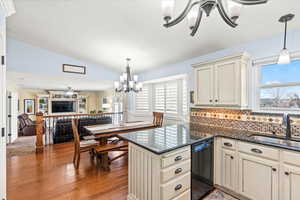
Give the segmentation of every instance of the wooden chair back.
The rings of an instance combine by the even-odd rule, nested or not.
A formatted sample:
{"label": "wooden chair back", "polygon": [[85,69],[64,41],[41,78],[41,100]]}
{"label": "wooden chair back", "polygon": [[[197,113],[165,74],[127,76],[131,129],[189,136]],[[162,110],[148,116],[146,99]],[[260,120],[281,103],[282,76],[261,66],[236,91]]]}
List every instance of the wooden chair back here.
{"label": "wooden chair back", "polygon": [[163,122],[163,119],[164,113],[157,112],[153,112],[153,124],[157,126],[162,126]]}
{"label": "wooden chair back", "polygon": [[72,119],[72,130],[74,138],[74,143],[76,148],[77,146],[79,149],[80,145],[80,137],[78,131],[77,124],[78,126],[78,119]]}

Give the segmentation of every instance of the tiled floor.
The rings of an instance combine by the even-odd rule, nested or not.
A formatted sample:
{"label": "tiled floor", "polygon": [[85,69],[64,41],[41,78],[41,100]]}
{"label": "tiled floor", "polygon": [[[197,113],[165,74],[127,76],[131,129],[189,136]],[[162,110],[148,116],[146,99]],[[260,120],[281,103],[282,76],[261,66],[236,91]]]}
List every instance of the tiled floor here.
{"label": "tiled floor", "polygon": [[216,188],[213,192],[203,199],[204,200],[239,200],[235,198],[217,189]]}

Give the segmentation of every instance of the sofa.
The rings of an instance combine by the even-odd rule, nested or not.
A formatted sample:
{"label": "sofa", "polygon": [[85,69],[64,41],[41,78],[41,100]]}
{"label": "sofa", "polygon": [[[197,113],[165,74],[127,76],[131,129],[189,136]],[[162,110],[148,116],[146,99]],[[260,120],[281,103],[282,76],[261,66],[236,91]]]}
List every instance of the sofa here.
{"label": "sofa", "polygon": [[[56,123],[54,128],[53,135],[53,142],[54,144],[66,142],[73,141],[73,134],[71,122],[72,119],[58,119]],[[88,135],[90,134],[84,129],[84,126],[87,126],[99,124],[111,124],[112,122],[112,118],[108,116],[95,116],[91,117],[84,117],[79,119],[78,122],[78,127],[79,133],[81,138]]]}
{"label": "sofa", "polygon": [[18,116],[18,135],[19,137],[24,136],[32,136],[36,135],[36,125],[35,121],[31,120],[28,115],[28,114],[25,114],[25,113]]}

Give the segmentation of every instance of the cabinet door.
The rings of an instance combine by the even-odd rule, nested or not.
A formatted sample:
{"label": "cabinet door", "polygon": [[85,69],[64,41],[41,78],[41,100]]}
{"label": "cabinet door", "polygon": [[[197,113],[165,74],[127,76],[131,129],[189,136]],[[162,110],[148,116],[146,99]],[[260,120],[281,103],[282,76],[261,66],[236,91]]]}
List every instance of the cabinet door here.
{"label": "cabinet door", "polygon": [[236,163],[235,152],[230,150],[222,149],[222,186],[234,191],[235,191],[236,187],[236,176],[237,178]]}
{"label": "cabinet door", "polygon": [[204,67],[200,67],[195,69],[196,81],[196,103],[199,105],[209,105],[213,104],[213,66],[206,66]]}
{"label": "cabinet door", "polygon": [[289,165],[284,165],[282,175],[283,187],[282,195],[283,195],[282,199],[287,200],[299,200],[300,198],[300,192],[299,188],[300,184],[300,168],[298,167],[293,166]]}
{"label": "cabinet door", "polygon": [[240,73],[239,62],[237,61],[228,61],[224,62],[216,63],[214,68],[215,74],[215,94],[214,103],[221,106],[225,105],[234,106],[240,105],[240,97],[239,99],[240,94],[239,90],[240,86]]}
{"label": "cabinet door", "polygon": [[251,199],[256,200],[278,200],[278,195],[279,191],[278,187],[279,165],[277,162],[275,162],[257,157],[248,155],[247,154],[239,153],[239,193]]}

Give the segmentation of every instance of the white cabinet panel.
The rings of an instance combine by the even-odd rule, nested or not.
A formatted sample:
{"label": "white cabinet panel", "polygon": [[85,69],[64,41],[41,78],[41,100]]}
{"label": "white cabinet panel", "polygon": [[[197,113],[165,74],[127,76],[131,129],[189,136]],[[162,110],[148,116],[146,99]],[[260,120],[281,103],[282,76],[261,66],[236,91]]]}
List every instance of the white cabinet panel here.
{"label": "white cabinet panel", "polygon": [[[283,170],[282,176],[281,176],[283,181],[282,194],[282,198],[280,199],[289,200],[299,200],[300,198],[300,188],[299,190],[300,182],[300,168],[298,167],[293,166],[289,165],[284,165]],[[300,154],[298,155],[299,157],[300,155]]]}
{"label": "white cabinet panel", "polygon": [[239,86],[240,88],[239,81],[238,81],[240,77],[239,72],[238,74],[239,69],[236,61],[229,61],[231,62],[226,62],[216,63],[215,66],[215,104],[218,105],[230,105],[235,106],[239,105]]}
{"label": "white cabinet panel", "polygon": [[278,195],[279,191],[278,187],[279,167],[277,162],[270,161],[266,159],[261,159],[257,157],[252,156],[241,153],[239,153],[239,193],[249,198],[256,200],[278,200]]}
{"label": "white cabinet panel", "polygon": [[236,187],[236,176],[237,178],[236,163],[235,152],[233,151],[222,149],[222,186],[234,191]]}
{"label": "white cabinet panel", "polygon": [[196,83],[197,87],[196,92],[196,98],[197,102],[195,103],[202,105],[209,105],[213,103],[213,66],[204,66],[206,67],[202,67],[196,70],[195,75],[196,73]]}

